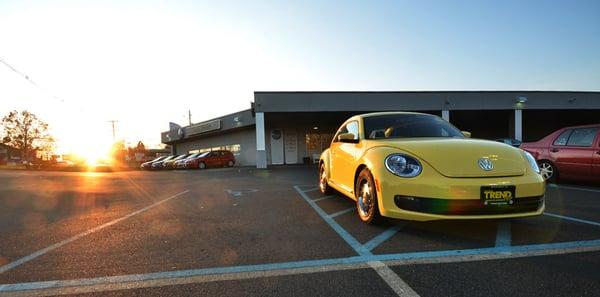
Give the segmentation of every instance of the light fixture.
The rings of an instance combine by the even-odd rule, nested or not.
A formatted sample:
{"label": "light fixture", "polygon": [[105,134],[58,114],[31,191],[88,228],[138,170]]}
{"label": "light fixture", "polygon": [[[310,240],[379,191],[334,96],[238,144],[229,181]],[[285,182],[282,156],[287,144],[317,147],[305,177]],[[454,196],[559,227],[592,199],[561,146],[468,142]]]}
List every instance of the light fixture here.
{"label": "light fixture", "polygon": [[515,100],[516,103],[522,103],[520,104],[527,103],[527,97],[523,96],[517,96],[517,98]]}
{"label": "light fixture", "polygon": [[313,130],[317,130],[320,128],[318,126],[314,126],[313,129]]}
{"label": "light fixture", "polygon": [[528,98],[524,96],[517,96],[515,102],[518,103],[522,104],[527,102],[528,100]]}

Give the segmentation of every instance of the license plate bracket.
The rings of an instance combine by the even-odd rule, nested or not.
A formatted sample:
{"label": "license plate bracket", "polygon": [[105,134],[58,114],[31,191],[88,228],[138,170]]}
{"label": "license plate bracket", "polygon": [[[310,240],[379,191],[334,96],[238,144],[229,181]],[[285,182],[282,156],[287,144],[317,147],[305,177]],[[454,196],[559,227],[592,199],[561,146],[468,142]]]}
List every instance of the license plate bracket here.
{"label": "license plate bracket", "polygon": [[516,191],[516,186],[512,185],[492,185],[488,186],[481,186],[480,191],[480,198],[485,206],[495,206],[512,205],[515,197]]}

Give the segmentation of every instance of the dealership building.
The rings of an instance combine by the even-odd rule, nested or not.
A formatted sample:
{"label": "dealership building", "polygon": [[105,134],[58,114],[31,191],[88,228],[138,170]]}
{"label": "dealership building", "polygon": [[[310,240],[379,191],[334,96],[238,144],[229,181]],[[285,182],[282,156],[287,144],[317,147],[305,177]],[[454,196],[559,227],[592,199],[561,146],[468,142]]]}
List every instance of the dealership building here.
{"label": "dealership building", "polygon": [[207,151],[221,149],[231,150],[235,154],[237,166],[255,166],[262,169],[270,165],[313,163],[322,151],[327,148],[335,132],[346,119],[357,114],[381,111],[413,111],[437,115],[447,120],[461,130],[471,132],[473,138],[493,139],[512,138],[524,141],[535,141],[557,129],[568,126],[600,123],[600,92],[532,91],[424,91],[420,92],[256,92],[250,109],[183,127],[172,124],[169,131],[161,133],[162,142],[171,146],[173,154]]}

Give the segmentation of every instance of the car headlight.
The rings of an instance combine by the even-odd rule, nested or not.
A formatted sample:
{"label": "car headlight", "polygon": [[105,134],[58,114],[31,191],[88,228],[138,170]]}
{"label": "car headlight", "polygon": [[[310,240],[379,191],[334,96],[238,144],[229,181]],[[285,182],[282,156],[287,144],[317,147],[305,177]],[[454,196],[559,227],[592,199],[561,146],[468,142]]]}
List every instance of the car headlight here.
{"label": "car headlight", "polygon": [[528,151],[523,151],[526,158],[531,167],[535,172],[539,174],[540,172],[540,170],[537,163],[535,159],[531,154],[532,153],[526,152]]}
{"label": "car headlight", "polygon": [[414,177],[420,174],[422,170],[422,167],[418,160],[412,157],[406,155],[400,154],[392,154],[387,156],[385,160],[385,165],[388,171],[398,176],[403,177],[409,178]]}

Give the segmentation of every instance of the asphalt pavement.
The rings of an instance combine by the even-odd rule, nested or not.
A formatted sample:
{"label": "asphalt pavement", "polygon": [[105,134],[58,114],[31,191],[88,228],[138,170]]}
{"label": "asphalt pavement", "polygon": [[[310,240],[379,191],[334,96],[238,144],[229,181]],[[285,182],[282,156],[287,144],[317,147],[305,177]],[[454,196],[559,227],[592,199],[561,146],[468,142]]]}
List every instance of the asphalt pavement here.
{"label": "asphalt pavement", "polygon": [[88,173],[29,171],[0,171],[0,296],[45,296],[49,295],[106,296],[363,296],[599,296],[600,290],[600,187],[573,185],[548,185],[546,214],[538,217],[506,220],[415,222],[387,220],[376,226],[363,225],[356,216],[354,202],[339,195],[323,196],[316,188],[317,170],[313,167],[297,166],[257,170],[253,168],[232,168],[185,171]]}

